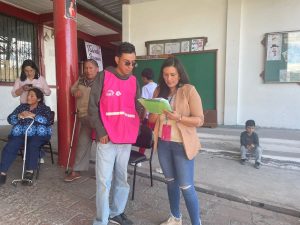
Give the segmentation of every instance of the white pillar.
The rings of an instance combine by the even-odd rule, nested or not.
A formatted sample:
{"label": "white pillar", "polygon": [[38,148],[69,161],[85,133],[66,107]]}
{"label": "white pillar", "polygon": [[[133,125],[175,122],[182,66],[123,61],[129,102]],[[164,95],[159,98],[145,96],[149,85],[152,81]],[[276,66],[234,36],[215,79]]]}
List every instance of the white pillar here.
{"label": "white pillar", "polygon": [[131,7],[129,4],[123,4],[122,7],[122,41],[126,41],[130,42],[130,24],[130,18],[131,18],[130,14],[131,10],[130,11]]}
{"label": "white pillar", "polygon": [[240,51],[241,27],[241,20],[242,0],[228,0],[227,17],[227,24],[226,47],[226,51],[225,74],[225,86],[224,109],[224,125],[236,125],[238,120],[238,102],[239,94],[238,90],[239,82]]}

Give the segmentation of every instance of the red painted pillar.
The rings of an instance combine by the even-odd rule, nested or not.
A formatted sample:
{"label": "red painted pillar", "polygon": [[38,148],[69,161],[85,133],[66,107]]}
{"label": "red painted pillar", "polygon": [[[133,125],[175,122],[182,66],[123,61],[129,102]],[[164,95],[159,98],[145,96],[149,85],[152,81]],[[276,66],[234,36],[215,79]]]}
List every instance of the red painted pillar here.
{"label": "red painted pillar", "polygon": [[53,3],[54,26],[55,34],[55,46],[56,68],[57,101],[57,114],[58,122],[57,126],[58,130],[58,164],[65,167],[67,163],[69,148],[71,140],[72,130],[73,126],[75,105],[74,100],[70,93],[70,88],[76,80],[78,76],[78,63],[77,40],[76,6],[71,15],[68,7],[71,2],[76,5],[76,0],[54,0]]}

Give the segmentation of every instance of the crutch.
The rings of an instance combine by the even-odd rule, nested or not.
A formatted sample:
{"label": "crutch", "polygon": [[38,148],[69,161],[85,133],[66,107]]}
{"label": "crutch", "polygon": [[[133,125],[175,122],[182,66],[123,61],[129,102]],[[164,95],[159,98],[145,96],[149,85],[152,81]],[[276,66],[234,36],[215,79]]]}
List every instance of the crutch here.
{"label": "crutch", "polygon": [[72,150],[74,137],[76,127],[77,117],[77,112],[73,113],[75,114],[75,117],[73,127],[71,141],[69,151],[67,165],[65,173],[68,174],[70,173],[69,162],[70,164],[70,158]]}
{"label": "crutch", "polygon": [[34,118],[30,117],[27,117],[23,119],[29,118],[27,119],[32,119],[31,123],[30,124],[26,130],[25,133],[24,151],[23,154],[23,164],[22,175],[21,179],[16,179],[12,181],[12,185],[17,186],[18,183],[21,183],[27,185],[32,185],[32,180],[28,179],[26,179],[24,178],[25,164],[26,160],[27,146],[27,134],[29,129],[30,129],[34,122]]}

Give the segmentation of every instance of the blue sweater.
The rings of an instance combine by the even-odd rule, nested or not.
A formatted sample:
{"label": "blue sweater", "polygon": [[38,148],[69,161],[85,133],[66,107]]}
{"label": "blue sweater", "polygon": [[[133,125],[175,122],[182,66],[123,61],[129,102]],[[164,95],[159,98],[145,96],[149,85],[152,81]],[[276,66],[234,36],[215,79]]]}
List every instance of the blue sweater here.
{"label": "blue sweater", "polygon": [[52,132],[51,123],[51,111],[50,107],[49,107],[44,104],[39,104],[36,108],[31,111],[30,111],[30,107],[28,103],[24,104],[20,104],[8,117],[7,120],[9,124],[13,125],[10,135],[13,136],[21,136],[25,135],[25,132],[28,127],[32,121],[33,120],[28,118],[22,119],[18,119],[18,114],[24,111],[29,111],[33,113],[36,114],[33,125],[31,127],[28,131],[28,136],[51,136]]}

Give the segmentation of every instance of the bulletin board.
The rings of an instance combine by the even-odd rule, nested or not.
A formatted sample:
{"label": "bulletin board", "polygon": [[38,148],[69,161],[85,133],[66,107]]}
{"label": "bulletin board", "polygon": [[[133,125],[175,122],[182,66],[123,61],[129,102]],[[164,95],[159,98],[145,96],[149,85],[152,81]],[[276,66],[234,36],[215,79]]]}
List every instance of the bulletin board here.
{"label": "bulletin board", "polygon": [[[202,100],[203,108],[206,110],[216,110],[216,75],[217,67],[216,69],[217,61],[217,50],[205,50],[205,51],[194,53],[178,54],[174,54],[183,64],[190,78],[191,83],[193,84],[200,95]],[[153,57],[145,56],[137,57],[137,64],[138,66],[134,69],[134,73],[137,77],[140,82],[141,87],[142,86],[141,79],[141,73],[144,68],[152,68],[154,72],[156,83],[159,76],[161,66],[163,62],[169,55],[166,55],[162,57]]]}
{"label": "bulletin board", "polygon": [[265,47],[265,66],[263,74],[264,82],[267,83],[287,83],[300,82],[300,31],[290,31],[288,32],[281,32],[267,33],[264,38],[263,43]]}

